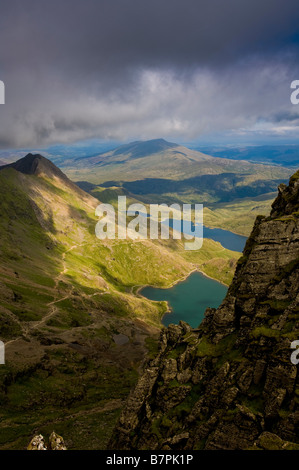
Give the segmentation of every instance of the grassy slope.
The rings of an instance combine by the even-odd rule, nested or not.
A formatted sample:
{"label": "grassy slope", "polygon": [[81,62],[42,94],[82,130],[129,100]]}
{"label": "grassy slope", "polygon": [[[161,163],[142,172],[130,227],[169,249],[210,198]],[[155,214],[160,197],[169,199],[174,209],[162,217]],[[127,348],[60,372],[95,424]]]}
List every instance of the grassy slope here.
{"label": "grassy slope", "polygon": [[[0,368],[1,435],[0,448],[23,448],[29,441],[33,433],[48,433],[53,430],[68,437],[68,446],[72,448],[103,448],[118,415],[122,402],[136,381],[139,364],[148,347],[153,347],[149,337],[158,331],[161,316],[166,308],[164,303],[154,303],[133,294],[133,286],[151,284],[166,286],[183,277],[196,266],[229,283],[238,254],[224,250],[218,243],[206,242],[202,251],[186,254],[180,242],[134,242],[100,241],[94,236],[96,199],[71,192],[62,181],[24,175],[10,169],[0,172],[1,201],[0,206],[1,259],[0,274],[0,295],[1,339],[6,342],[6,365]],[[121,347],[115,343],[112,335],[125,334],[130,340]]]}
{"label": "grassy slope", "polygon": [[248,236],[251,232],[255,220],[258,215],[268,215],[270,211],[272,202],[276,196],[276,193],[272,193],[252,199],[246,198],[237,200],[232,202],[215,204],[208,207],[204,207],[204,222],[206,226],[214,228],[220,228],[228,230],[238,234]]}

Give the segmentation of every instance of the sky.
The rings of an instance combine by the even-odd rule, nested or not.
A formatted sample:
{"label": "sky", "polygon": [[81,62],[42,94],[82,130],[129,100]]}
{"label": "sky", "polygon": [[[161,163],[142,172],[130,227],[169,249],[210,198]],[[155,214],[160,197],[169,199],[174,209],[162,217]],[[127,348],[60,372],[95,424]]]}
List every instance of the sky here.
{"label": "sky", "polygon": [[137,0],[0,0],[0,79],[5,83],[5,104],[0,104],[0,148],[40,147],[55,144],[71,144],[89,139],[118,142],[163,138],[176,142],[222,143],[299,142],[299,106],[291,103],[291,82],[299,78],[299,10],[297,0]]}

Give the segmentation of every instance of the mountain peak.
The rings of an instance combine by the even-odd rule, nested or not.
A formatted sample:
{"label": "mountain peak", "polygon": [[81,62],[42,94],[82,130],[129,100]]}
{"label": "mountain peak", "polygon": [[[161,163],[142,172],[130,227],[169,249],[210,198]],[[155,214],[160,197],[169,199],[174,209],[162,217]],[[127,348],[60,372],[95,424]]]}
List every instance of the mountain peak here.
{"label": "mountain peak", "polygon": [[32,175],[38,175],[42,173],[48,176],[56,176],[65,179],[66,177],[51,161],[39,154],[35,154],[29,153],[24,157],[10,164],[0,167],[1,170],[7,168],[13,168],[18,171],[25,174]]}
{"label": "mountain peak", "polygon": [[278,196],[275,200],[272,205],[272,209],[271,216],[279,217],[281,215],[288,215],[299,210],[299,169],[290,179],[289,186],[282,184],[278,187],[279,192]]}
{"label": "mountain peak", "polygon": [[74,183],[52,162],[48,159],[39,154],[28,153],[26,156],[10,164],[5,165],[0,167],[0,171],[8,168],[12,168],[17,171],[24,174],[28,175],[32,175],[40,177],[44,177],[52,179],[55,178],[57,179],[72,190],[80,194],[83,199],[90,198],[90,196],[88,195]]}
{"label": "mountain peak", "polygon": [[165,150],[174,148],[178,146],[178,144],[169,142],[162,138],[157,138],[159,139],[154,139],[146,141],[137,141],[126,144],[119,147],[113,152],[114,155],[125,154],[130,154],[130,158],[139,158],[144,157],[165,151]]}

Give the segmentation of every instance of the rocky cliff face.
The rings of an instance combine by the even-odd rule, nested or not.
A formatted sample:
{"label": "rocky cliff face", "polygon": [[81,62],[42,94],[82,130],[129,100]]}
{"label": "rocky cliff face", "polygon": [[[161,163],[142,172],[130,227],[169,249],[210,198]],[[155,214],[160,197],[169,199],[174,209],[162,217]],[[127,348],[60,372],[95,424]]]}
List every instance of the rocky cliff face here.
{"label": "rocky cliff face", "polygon": [[161,332],[159,351],[157,357],[149,362],[137,386],[128,399],[108,448],[117,449],[248,449],[253,448],[270,449],[299,448],[298,367],[291,362],[291,342],[299,339],[299,187],[299,171],[291,178],[289,186],[283,185],[279,186],[279,195],[273,204],[270,218],[258,217],[237,267],[233,281],[221,306],[217,309],[207,309],[203,323],[195,331],[182,321],[179,326],[171,325]]}

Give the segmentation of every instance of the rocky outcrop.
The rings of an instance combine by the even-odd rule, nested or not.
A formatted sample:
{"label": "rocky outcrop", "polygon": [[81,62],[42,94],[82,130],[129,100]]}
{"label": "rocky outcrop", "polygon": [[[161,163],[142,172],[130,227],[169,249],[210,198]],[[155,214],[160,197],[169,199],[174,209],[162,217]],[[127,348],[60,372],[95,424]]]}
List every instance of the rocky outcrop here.
{"label": "rocky outcrop", "polygon": [[299,448],[298,426],[299,422],[298,402],[299,398],[298,369],[291,361],[291,342],[299,338],[299,193],[299,171],[291,178],[289,186],[281,185],[269,217],[258,217],[238,264],[233,281],[223,302],[218,309],[207,309],[204,320],[198,329],[193,330],[182,321],[179,326],[171,325],[161,332],[159,355],[149,362],[137,386],[128,399],[109,445],[113,449],[274,449],[288,449]]}
{"label": "rocky outcrop", "polygon": [[67,450],[66,445],[65,447],[64,439],[53,431],[49,437],[49,443],[47,444],[46,445],[45,440],[42,435],[38,435],[34,436],[32,440],[30,442],[27,448],[27,450]]}

